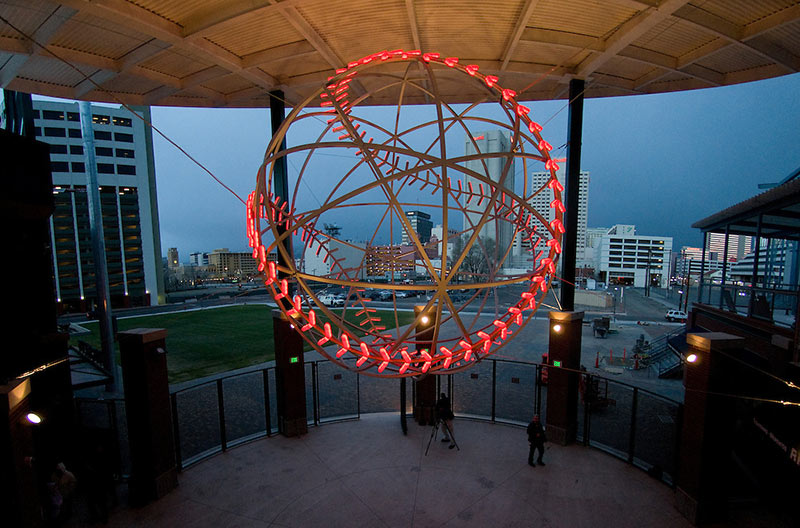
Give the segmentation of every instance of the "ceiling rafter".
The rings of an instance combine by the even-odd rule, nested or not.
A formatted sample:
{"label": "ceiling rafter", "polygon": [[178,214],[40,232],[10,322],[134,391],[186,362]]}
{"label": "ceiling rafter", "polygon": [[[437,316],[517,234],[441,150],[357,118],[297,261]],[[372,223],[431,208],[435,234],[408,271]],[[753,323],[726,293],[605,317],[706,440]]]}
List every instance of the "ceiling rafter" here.
{"label": "ceiling rafter", "polygon": [[420,36],[419,31],[418,23],[416,17],[416,13],[413,0],[405,0],[405,4],[413,41],[415,49],[422,49],[422,45]]}
{"label": "ceiling rafter", "polygon": [[302,59],[309,56],[317,55],[318,51],[307,41],[303,40],[255,52],[242,57],[242,63],[245,68],[255,67],[269,64],[270,63],[290,59],[295,60]]}
{"label": "ceiling rafter", "polygon": [[[70,19],[78,11],[66,6],[56,6],[53,11],[31,35],[35,41],[42,45],[48,45],[56,34],[66,21]],[[37,53],[38,46],[30,42],[29,53],[21,54],[16,54],[7,61],[0,70],[0,88],[4,88],[13,80],[28,61],[32,55]]]}
{"label": "ceiling rafter", "polygon": [[502,62],[500,70],[504,71],[512,57],[529,21],[538,5],[540,0],[526,0],[513,32],[502,54]]}
{"label": "ceiling rafter", "polygon": [[192,16],[183,23],[183,37],[188,40],[197,40],[225,30],[235,28],[249,21],[258,19],[278,9],[277,5],[270,0],[252,0],[248,2],[232,2],[209,9],[204,9],[200,12],[192,14]]}
{"label": "ceiling rafter", "polygon": [[[636,79],[635,90],[639,90],[647,84],[671,73],[675,72],[691,76],[707,82],[711,86],[719,86],[723,81],[723,75],[706,68],[692,68],[680,67],[680,59],[658,52],[630,44],[621,50],[617,56],[658,67],[657,73],[646,79]],[[557,31],[529,28],[525,30],[522,40],[537,43],[542,43],[567,49],[576,49],[596,51],[602,51],[603,42],[598,38]]]}
{"label": "ceiling rafter", "polygon": [[688,0],[665,0],[656,8],[650,7],[638,13],[620,26],[606,41],[602,52],[587,59],[577,70],[576,75],[580,78],[586,78],[626,47],[652,28],[671,16],[677,10],[687,4]]}
{"label": "ceiling rafter", "polygon": [[[334,51],[322,37],[297,10],[295,7],[276,0],[270,0],[273,4],[277,5],[284,17],[320,54],[329,64],[332,68],[337,69],[342,67],[346,64]],[[357,79],[350,84],[356,94],[363,95],[366,91],[361,83]]]}
{"label": "ceiling rafter", "polygon": [[741,27],[704,10],[691,5],[686,5],[672,15],[676,18],[723,39],[729,43],[750,50],[767,60],[781,65],[789,71],[794,72],[800,71],[800,58],[795,56],[783,48],[765,43],[752,42],[755,37],[763,34],[773,28],[781,26],[796,20],[800,19],[800,9],[787,9],[783,16],[773,15],[753,24],[749,32],[747,27]]}
{"label": "ceiling rafter", "polygon": [[205,39],[188,40],[183,37],[183,27],[145,9],[123,0],[56,0],[72,8],[113,22],[115,21],[180,49],[186,50],[235,73],[267,90],[274,89],[280,84],[276,79],[260,70],[243,68],[241,58],[225,50]]}

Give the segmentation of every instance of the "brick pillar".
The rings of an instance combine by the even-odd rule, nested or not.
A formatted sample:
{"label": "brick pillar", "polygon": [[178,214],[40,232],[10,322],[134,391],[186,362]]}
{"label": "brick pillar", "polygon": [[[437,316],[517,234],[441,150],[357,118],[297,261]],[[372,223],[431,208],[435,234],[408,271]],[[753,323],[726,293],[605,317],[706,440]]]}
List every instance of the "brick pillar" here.
{"label": "brick pillar", "polygon": [[294,321],[289,319],[284,313],[278,310],[273,310],[273,329],[275,348],[276,399],[278,419],[278,431],[286,437],[298,436],[307,433],[306,390],[305,384],[304,347],[303,339],[298,330],[294,328]]}
{"label": "brick pillar", "polygon": [[548,441],[564,445],[575,442],[577,432],[577,421],[582,331],[584,312],[549,312],[550,321],[546,424]]}
{"label": "brick pillar", "polygon": [[[684,382],[685,390],[682,425],[680,433],[676,501],[678,510],[691,522],[697,524],[719,516],[725,504],[724,491],[727,487],[725,481],[730,458],[735,422],[735,400],[710,393],[730,393],[730,375],[735,367],[725,353],[735,351],[743,345],[743,338],[720,332],[687,334],[688,350],[686,354],[687,361],[684,366]],[[693,363],[688,361],[692,354],[697,358]]]}
{"label": "brick pillar", "polygon": [[166,342],[167,331],[163,329],[152,329],[140,328],[118,333],[118,338],[122,366],[131,462],[131,474],[129,482],[129,490],[131,505],[142,505],[162,497],[178,485],[172,420],[178,417],[172,417],[167,371]]}

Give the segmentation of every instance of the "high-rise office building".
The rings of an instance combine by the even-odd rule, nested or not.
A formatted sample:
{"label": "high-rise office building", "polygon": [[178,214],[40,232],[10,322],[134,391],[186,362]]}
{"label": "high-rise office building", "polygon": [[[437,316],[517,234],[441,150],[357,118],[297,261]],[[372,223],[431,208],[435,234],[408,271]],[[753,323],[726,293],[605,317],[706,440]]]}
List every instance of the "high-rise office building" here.
{"label": "high-rise office building", "polygon": [[[430,219],[430,215],[421,211],[412,210],[410,211],[406,211],[405,214],[410,224],[412,229],[416,234],[422,244],[426,244],[430,239],[433,225]],[[411,238],[406,230],[403,230],[402,235],[402,245],[412,245]]]}
{"label": "high-rise office building", "polygon": [[[752,246],[752,237],[741,235],[730,235],[728,239],[727,257],[730,262],[741,260],[754,249]],[[709,233],[706,248],[710,252],[716,252],[719,256],[720,260],[724,259],[725,249],[725,233]]]}
{"label": "high-rise office building", "polygon": [[[464,165],[468,169],[477,173],[507,189],[515,190],[515,169],[514,158],[500,157],[490,157],[479,160],[466,161]],[[489,213],[489,220],[483,224],[479,236],[485,239],[495,240],[498,255],[502,256],[514,242],[514,228],[513,223],[502,218],[503,213],[494,210]],[[508,135],[500,130],[490,130],[465,139],[465,155],[470,156],[479,153],[502,153],[511,151],[511,144]],[[478,206],[478,200],[472,200],[467,211],[464,216],[464,230],[469,233],[479,222],[487,207],[493,206],[492,200],[484,200],[484,205]],[[467,175],[465,179],[465,188],[469,188],[470,183],[477,193],[481,187],[488,196],[492,190],[486,181]],[[501,267],[508,267],[513,266],[512,259],[506,259]],[[513,251],[508,253],[513,256]]]}
{"label": "high-rise office building", "polygon": [[[94,140],[111,302],[114,307],[156,304],[163,293],[163,276],[151,131],[140,118],[123,108],[91,105]],[[97,302],[87,192],[87,176],[78,104],[33,100],[36,139],[49,144],[54,191],[55,210],[50,222],[53,272],[57,297],[61,311],[85,311]],[[149,121],[149,107],[136,109]]]}
{"label": "high-rise office building", "polygon": [[[579,177],[578,219],[577,234],[577,246],[576,259],[578,267],[582,266],[584,261],[592,261],[594,249],[590,249],[590,254],[586,255],[588,204],[588,195],[590,176],[589,171],[581,171]],[[555,210],[549,207],[553,197],[546,187],[552,175],[548,171],[530,173],[530,184],[527,191],[528,195],[544,187],[544,191],[537,194],[530,199],[530,205],[549,222],[555,219]],[[542,239],[538,249],[545,249],[544,245],[549,238],[546,227],[538,220],[534,219],[536,231]],[[565,182],[565,171],[563,167],[557,171],[556,176],[562,186]],[[527,241],[517,240],[523,251],[530,249]]]}

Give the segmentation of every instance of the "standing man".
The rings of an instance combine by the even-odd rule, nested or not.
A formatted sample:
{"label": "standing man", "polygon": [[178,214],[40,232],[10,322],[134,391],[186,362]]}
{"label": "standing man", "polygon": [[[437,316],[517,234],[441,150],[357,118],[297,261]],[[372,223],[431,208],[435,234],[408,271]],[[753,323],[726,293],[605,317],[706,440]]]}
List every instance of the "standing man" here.
{"label": "standing man", "polygon": [[437,419],[441,422],[441,428],[444,436],[441,442],[451,442],[448,449],[453,449],[455,446],[455,439],[452,431],[454,415],[451,408],[450,400],[445,393],[442,392],[436,404]]}
{"label": "standing man", "polygon": [[527,433],[530,446],[528,460],[528,464],[535,467],[533,460],[535,449],[539,451],[538,461],[539,465],[543,466],[545,465],[542,459],[544,451],[544,442],[546,442],[546,437],[542,424],[541,426],[539,415],[534,415],[532,422],[527,426]]}

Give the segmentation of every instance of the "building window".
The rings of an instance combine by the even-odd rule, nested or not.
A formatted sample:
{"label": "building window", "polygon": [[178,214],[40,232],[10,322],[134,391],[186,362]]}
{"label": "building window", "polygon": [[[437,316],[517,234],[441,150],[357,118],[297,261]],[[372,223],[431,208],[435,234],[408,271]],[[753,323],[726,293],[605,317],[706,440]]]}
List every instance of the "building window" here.
{"label": "building window", "polygon": [[99,131],[95,130],[94,132],[94,136],[96,140],[106,140],[110,141],[112,140],[112,136],[111,132],[103,131]]}
{"label": "building window", "polygon": [[79,145],[70,145],[70,154],[77,155],[83,155],[84,153],[83,146]]}
{"label": "building window", "polygon": [[78,113],[72,112],[68,112],[67,115],[67,120],[73,122],[80,122],[80,117]]}
{"label": "building window", "polygon": [[39,110],[34,109],[32,113],[35,120],[36,119],[40,119],[40,114]]}
{"label": "building window", "polygon": [[93,115],[92,118],[93,123],[107,125],[111,123],[110,116],[104,115]]}
{"label": "building window", "polygon": [[49,149],[51,153],[60,154],[67,154],[67,145],[49,144]]}
{"label": "building window", "polygon": [[114,165],[112,164],[98,163],[97,166],[98,173],[103,174],[115,174]]}
{"label": "building window", "polygon": [[44,127],[44,137],[66,137],[66,133],[65,129],[61,128],[51,127]]}
{"label": "building window", "polygon": [[52,172],[61,172],[65,173],[69,172],[69,167],[67,162],[59,161],[51,161],[51,168]]}
{"label": "building window", "polygon": [[120,133],[114,133],[115,140],[121,142],[133,143],[134,139],[132,134]]}
{"label": "building window", "polygon": [[79,129],[74,129],[70,128],[69,130],[68,128],[68,136],[71,138],[82,138],[81,130]]}
{"label": "building window", "polygon": [[136,173],[136,167],[133,165],[126,165],[118,164],[117,167],[117,174],[126,175],[135,175]]}
{"label": "building window", "polygon": [[60,111],[42,110],[42,119],[49,120],[64,120],[64,113]]}
{"label": "building window", "polygon": [[72,162],[71,164],[71,168],[73,173],[84,173],[85,171],[85,166],[84,162]]}
{"label": "building window", "polygon": [[127,127],[131,127],[132,123],[131,119],[127,118],[119,117],[113,117],[112,121],[114,125]]}
{"label": "building window", "polygon": [[106,156],[110,157],[113,156],[113,149],[109,147],[95,147],[97,156]]}
{"label": "building window", "polygon": [[134,150],[117,148],[116,151],[116,157],[133,159],[135,157],[135,153]]}

